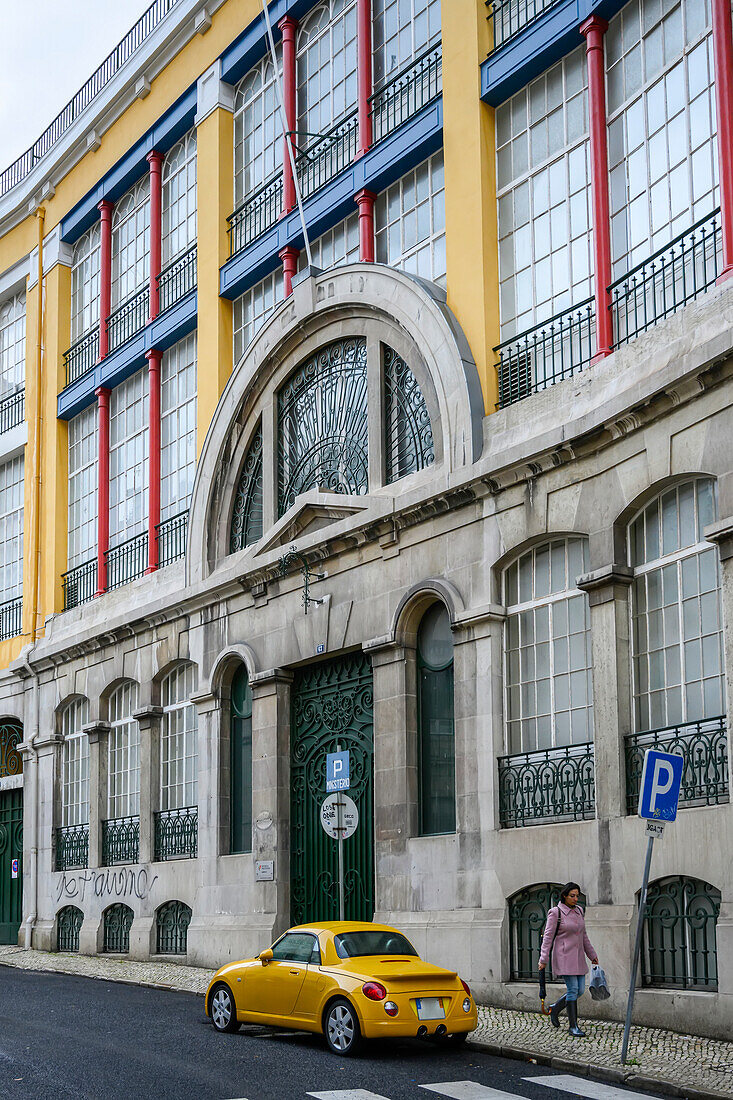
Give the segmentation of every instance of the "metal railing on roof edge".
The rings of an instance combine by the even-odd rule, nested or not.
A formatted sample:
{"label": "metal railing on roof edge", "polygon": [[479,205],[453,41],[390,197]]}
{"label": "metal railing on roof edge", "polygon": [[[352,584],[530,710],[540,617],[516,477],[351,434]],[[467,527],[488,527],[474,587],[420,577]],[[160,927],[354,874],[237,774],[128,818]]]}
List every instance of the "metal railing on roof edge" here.
{"label": "metal railing on roof edge", "polygon": [[155,0],[70,101],[66,105],[31,147],[19,157],[0,174],[0,195],[4,195],[29,174],[42,158],[67,131],[83,111],[97,96],[164,18],[182,0]]}

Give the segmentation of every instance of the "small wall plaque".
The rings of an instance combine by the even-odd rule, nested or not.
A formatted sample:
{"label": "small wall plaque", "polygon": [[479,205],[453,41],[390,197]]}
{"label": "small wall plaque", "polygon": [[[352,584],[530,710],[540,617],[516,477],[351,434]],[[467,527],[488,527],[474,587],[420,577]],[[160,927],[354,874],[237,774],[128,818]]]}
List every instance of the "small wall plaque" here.
{"label": "small wall plaque", "polygon": [[255,881],[274,881],[274,860],[261,860],[255,862]]}

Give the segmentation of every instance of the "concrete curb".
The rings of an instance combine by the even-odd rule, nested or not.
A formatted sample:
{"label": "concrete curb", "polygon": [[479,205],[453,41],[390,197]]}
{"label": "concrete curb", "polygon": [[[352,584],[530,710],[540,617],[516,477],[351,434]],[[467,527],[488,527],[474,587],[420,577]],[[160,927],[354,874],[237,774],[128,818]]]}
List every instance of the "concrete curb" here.
{"label": "concrete curb", "polygon": [[37,974],[60,974],[66,976],[110,982],[130,986],[154,989],[170,992],[183,993],[202,998],[205,996],[205,991],[192,990],[167,983],[154,982],[143,979],[136,979],[97,974],[81,973],[77,971],[55,969],[40,969],[32,967],[19,967],[14,964],[0,960],[0,966]]}
{"label": "concrete curb", "polygon": [[688,1100],[731,1100],[732,1093],[681,1086],[665,1078],[645,1076],[632,1069],[606,1066],[543,1053],[512,1046],[505,1046],[476,1039],[469,1039],[466,1046],[476,1052],[518,1060],[619,1085],[624,1085]]}

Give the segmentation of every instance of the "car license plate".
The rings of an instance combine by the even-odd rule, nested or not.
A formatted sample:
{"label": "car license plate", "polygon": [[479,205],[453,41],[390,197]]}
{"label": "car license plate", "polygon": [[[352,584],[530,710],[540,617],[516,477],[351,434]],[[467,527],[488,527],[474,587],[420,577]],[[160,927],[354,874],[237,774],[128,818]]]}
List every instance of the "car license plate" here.
{"label": "car license plate", "polygon": [[445,1013],[441,998],[420,998],[416,1000],[416,1004],[418,1019],[424,1020],[445,1019]]}

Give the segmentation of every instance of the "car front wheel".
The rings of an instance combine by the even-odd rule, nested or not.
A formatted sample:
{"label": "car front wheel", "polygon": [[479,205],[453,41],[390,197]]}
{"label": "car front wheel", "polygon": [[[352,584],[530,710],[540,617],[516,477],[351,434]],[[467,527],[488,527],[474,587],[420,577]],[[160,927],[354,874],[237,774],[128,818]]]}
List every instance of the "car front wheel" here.
{"label": "car front wheel", "polygon": [[239,1030],[234,1001],[231,991],[224,983],[216,985],[212,992],[210,1002],[210,1014],[214,1028],[220,1032],[235,1032]]}
{"label": "car front wheel", "polygon": [[346,999],[338,999],[329,1006],[325,1019],[324,1032],[330,1050],[336,1054],[347,1056],[354,1054],[361,1042],[361,1035],[358,1021],[355,1010]]}

